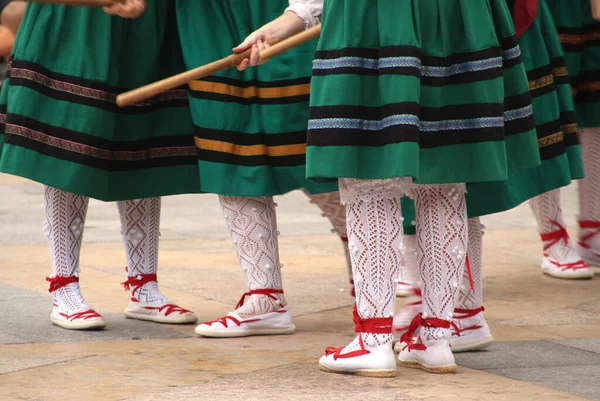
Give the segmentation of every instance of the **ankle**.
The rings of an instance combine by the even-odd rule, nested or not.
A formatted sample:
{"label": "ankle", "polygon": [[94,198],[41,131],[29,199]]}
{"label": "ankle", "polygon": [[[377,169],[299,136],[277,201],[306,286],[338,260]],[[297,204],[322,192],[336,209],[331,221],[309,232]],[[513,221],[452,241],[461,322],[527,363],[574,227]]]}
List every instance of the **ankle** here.
{"label": "ankle", "polygon": [[273,289],[261,289],[259,290],[252,290],[244,294],[236,306],[235,313],[241,316],[254,316],[279,311],[287,306],[283,290]]}

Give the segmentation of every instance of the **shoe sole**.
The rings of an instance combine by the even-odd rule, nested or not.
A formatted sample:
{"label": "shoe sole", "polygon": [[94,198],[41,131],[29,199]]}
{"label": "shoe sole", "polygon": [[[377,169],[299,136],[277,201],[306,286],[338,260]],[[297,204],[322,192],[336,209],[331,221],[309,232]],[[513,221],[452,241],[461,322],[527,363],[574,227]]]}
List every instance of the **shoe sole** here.
{"label": "shoe sole", "polygon": [[583,273],[576,275],[572,274],[566,275],[560,275],[552,274],[548,269],[542,268],[542,273],[551,277],[559,279],[575,280],[579,280],[592,279],[594,276],[594,272],[592,269],[591,272]]}
{"label": "shoe sole", "polygon": [[63,321],[55,319],[51,317],[50,319],[51,323],[62,328],[70,330],[90,330],[88,331],[97,330],[102,330],[107,326],[106,322],[90,323],[79,323],[81,324],[66,323]]}
{"label": "shoe sole", "polygon": [[255,329],[242,331],[220,330],[200,330],[196,329],[195,333],[202,337],[219,338],[227,338],[246,337],[250,336],[273,335],[279,335],[294,334],[297,326],[293,325],[285,328],[259,329]]}
{"label": "shoe sole", "polygon": [[432,367],[420,364],[419,362],[413,361],[405,361],[397,360],[397,365],[408,368],[416,369],[420,369],[429,373],[442,374],[451,374],[456,373],[457,368],[457,364],[438,366]]}
{"label": "shoe sole", "polygon": [[408,290],[410,291],[396,291],[396,297],[406,297],[412,294],[412,291]]}
{"label": "shoe sole", "polygon": [[189,316],[185,318],[181,319],[175,320],[171,318],[160,316],[155,316],[133,313],[134,312],[125,311],[124,313],[125,317],[132,319],[145,321],[149,321],[157,323],[168,324],[190,324],[197,323],[199,317],[193,316]]}
{"label": "shoe sole", "polygon": [[396,370],[366,370],[348,371],[344,371],[331,369],[319,363],[319,369],[324,372],[342,374],[353,375],[358,376],[380,378],[394,378],[397,374]]}
{"label": "shoe sole", "polygon": [[489,347],[494,341],[493,337],[490,337],[483,340],[473,343],[465,344],[458,346],[451,346],[452,353],[459,353],[480,350]]}

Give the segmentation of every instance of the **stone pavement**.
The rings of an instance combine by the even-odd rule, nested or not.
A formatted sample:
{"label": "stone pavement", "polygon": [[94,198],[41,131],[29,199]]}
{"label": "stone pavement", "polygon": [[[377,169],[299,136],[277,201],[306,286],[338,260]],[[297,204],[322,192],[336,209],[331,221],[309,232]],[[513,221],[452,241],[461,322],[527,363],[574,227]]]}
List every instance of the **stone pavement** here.
{"label": "stone pavement", "polygon": [[[300,191],[278,198],[284,280],[298,330],[295,335],[221,340],[195,338],[192,326],[161,325],[124,319],[122,313],[129,299],[118,282],[123,282],[125,261],[115,204],[91,202],[83,247],[81,285],[88,301],[108,318],[108,329],[98,332],[71,332],[50,325],[51,300],[44,277],[50,272],[49,257],[42,231],[43,199],[41,186],[18,178],[0,175],[0,267],[0,400],[60,401],[99,400],[155,401],[228,400],[571,400],[600,398],[600,281],[559,281],[539,274],[541,248],[527,204],[501,215],[486,218],[484,273],[486,315],[497,342],[487,351],[458,355],[459,371],[456,375],[437,376],[401,367],[395,379],[371,379],[321,373],[317,368],[317,360],[327,345],[343,345],[352,338],[351,299],[347,290],[347,277],[341,245],[326,221]],[[201,320],[214,319],[228,312],[244,290],[244,282],[215,196],[176,196],[164,200],[162,233],[160,283],[165,293],[184,307],[195,310]],[[572,233],[574,227],[577,198],[573,186],[565,191],[565,208]]]}

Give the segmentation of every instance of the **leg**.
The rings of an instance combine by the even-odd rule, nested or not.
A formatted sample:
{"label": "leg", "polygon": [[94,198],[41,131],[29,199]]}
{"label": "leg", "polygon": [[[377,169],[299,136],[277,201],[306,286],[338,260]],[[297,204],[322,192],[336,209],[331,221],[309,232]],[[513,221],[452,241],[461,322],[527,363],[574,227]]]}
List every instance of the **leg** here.
{"label": "leg", "polygon": [[[405,305],[414,303],[415,286],[418,281],[418,268],[416,264],[416,255],[415,257],[416,247],[415,217],[414,202],[408,196],[404,196],[401,200],[402,213],[404,236],[404,242],[407,249],[400,267],[399,280],[397,287],[396,295],[400,297],[410,297],[410,300],[406,300]],[[414,249],[414,251],[411,255],[409,248]]]}
{"label": "leg", "polygon": [[600,227],[600,128],[586,128],[581,131],[580,135],[583,157],[585,178],[579,181],[580,217],[580,227],[578,252],[586,262],[596,265],[600,265]]}
{"label": "leg", "polygon": [[349,280],[351,287],[351,295],[355,297],[354,283],[352,273],[352,266],[350,260],[350,256],[348,248],[348,239],[346,223],[346,213],[345,208],[340,201],[339,192],[334,192],[322,194],[309,194],[305,192],[310,199],[312,203],[316,204],[323,212],[323,216],[329,219],[333,227],[333,231],[339,236],[342,242],[346,258],[346,265],[348,270]]}
{"label": "leg", "polygon": [[85,197],[50,187],[45,186],[45,213],[44,230],[48,240],[50,250],[52,266],[52,275],[46,279],[50,283],[50,291],[53,295],[53,311],[51,315],[51,321],[58,326],[69,329],[97,329],[105,327],[106,323],[102,317],[90,307],[81,295],[79,284],[79,261],[82,238],[89,199]]}
{"label": "leg", "polygon": [[[483,315],[484,308],[482,304],[483,291],[482,272],[482,249],[483,226],[478,218],[470,218],[468,222],[468,243],[467,260],[469,264],[469,269],[465,269],[457,300],[452,326],[451,348],[454,353],[482,349],[492,344],[493,338]],[[471,290],[471,281],[473,286]]]}
{"label": "leg", "polygon": [[289,308],[286,304],[282,286],[281,267],[278,246],[278,236],[275,207],[272,197],[245,197],[219,196],[231,237],[236,249],[242,270],[245,276],[248,292],[243,295],[234,312],[214,321],[201,324],[196,329],[197,334],[212,337],[235,337],[272,334],[289,334],[296,331]]}
{"label": "leg", "polygon": [[396,280],[401,259],[402,235],[401,213],[399,199],[401,194],[381,184],[391,180],[364,180],[342,179],[341,192],[346,202],[347,222],[352,265],[356,288],[356,300],[354,311],[355,329],[358,335],[348,346],[337,349],[328,348],[327,355],[320,359],[320,369],[331,372],[384,377],[395,376],[395,362],[392,347],[392,321],[395,305]]}
{"label": "leg", "polygon": [[417,226],[418,258],[423,300],[423,313],[415,318],[402,338],[406,345],[399,355],[400,364],[409,367],[417,367],[435,373],[452,373],[456,371],[456,367],[449,343],[451,335],[450,328],[456,297],[464,272],[468,234],[466,211],[465,188],[463,184],[449,184],[447,185],[419,185],[414,188]]}
{"label": "leg", "polygon": [[179,307],[169,301],[169,299],[160,292],[157,282],[158,254],[160,226],[161,198],[147,198],[134,200],[117,202],[121,223],[121,232],[124,241],[128,266],[127,270],[128,274],[127,280],[124,284],[126,290],[131,290],[131,301],[125,312],[125,316],[130,318],[171,324],[190,323],[196,322],[197,318],[192,312]]}
{"label": "leg", "polygon": [[[394,332],[396,336],[400,336],[408,329],[411,322],[418,314],[422,312],[422,303],[420,283],[417,244],[416,235],[404,235],[404,243],[405,247],[404,258],[404,264],[401,268],[408,279],[409,282],[414,283],[411,287],[410,295],[406,299],[402,309],[395,315],[393,324],[394,328]],[[398,342],[394,349],[399,352],[401,344]]]}
{"label": "leg", "polygon": [[530,200],[530,204],[537,222],[539,232],[541,236],[544,246],[544,255],[541,266],[542,272],[551,276],[558,278],[569,279],[588,278],[593,277],[593,271],[581,258],[570,244],[570,240],[566,230],[561,205],[561,194],[560,189],[555,189]]}

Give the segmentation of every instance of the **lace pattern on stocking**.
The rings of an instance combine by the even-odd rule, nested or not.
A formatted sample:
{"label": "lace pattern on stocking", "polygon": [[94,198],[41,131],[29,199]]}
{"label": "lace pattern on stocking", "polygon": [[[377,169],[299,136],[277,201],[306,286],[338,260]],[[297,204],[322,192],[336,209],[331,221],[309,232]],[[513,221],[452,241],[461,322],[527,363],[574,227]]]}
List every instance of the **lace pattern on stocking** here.
{"label": "lace pattern on stocking", "polygon": [[420,282],[418,262],[418,258],[417,239],[416,235],[404,235],[404,246],[405,246],[403,258],[404,262],[401,268],[400,281],[406,282],[416,286],[418,282]]}
{"label": "lace pattern on stocking", "polygon": [[333,227],[333,231],[342,239],[348,269],[349,279],[353,280],[351,264],[347,241],[347,234],[346,213],[345,208],[341,203],[339,192],[333,192],[321,194],[309,194],[305,191],[310,200],[322,210],[324,217],[328,218]]}
{"label": "lace pattern on stocking", "polygon": [[[281,267],[278,246],[278,236],[275,206],[272,197],[249,197],[219,196],[220,201],[231,237],[234,244],[241,267],[245,275],[248,290],[267,289],[282,289]],[[272,312],[280,307],[279,303],[265,295],[256,294],[248,297],[244,305],[236,310],[237,314],[244,317]],[[273,294],[284,306],[285,304],[284,294]]]}
{"label": "lace pattern on stocking", "polygon": [[349,178],[339,178],[339,186],[341,203],[345,205],[351,202],[355,202],[359,200],[366,201],[399,198],[409,193],[412,186],[412,179],[407,177],[398,177],[398,178],[375,180],[369,180]]}
{"label": "lace pattern on stocking", "polygon": [[459,309],[467,309],[472,310],[482,306],[482,293],[483,289],[482,276],[482,239],[484,227],[481,223],[479,218],[470,218],[468,221],[468,255],[472,281],[473,281],[473,290],[471,290],[469,276],[467,269],[465,268],[456,306]]}
{"label": "lace pattern on stocking", "polygon": [[[398,269],[401,263],[402,229],[400,202],[399,193],[403,192],[403,188],[395,188],[391,185],[382,186],[377,180],[371,188],[365,180],[346,180],[345,190],[356,195],[349,197],[346,205],[349,243],[355,283],[357,312],[362,319],[378,317],[393,317],[396,298],[395,293],[396,287],[394,278],[398,278]],[[367,346],[382,345],[392,341],[392,334],[382,334],[362,333],[363,340]],[[360,347],[357,337],[343,352],[348,352]],[[360,194],[362,190],[366,191],[364,197]]]}
{"label": "lace pattern on stocking", "polygon": [[[147,198],[117,202],[121,223],[121,232],[125,246],[128,269],[127,275],[133,277],[143,274],[156,274],[158,266],[158,257],[160,228],[161,198]],[[153,281],[143,285],[133,293],[132,287],[132,295],[141,302],[153,306],[161,306],[171,302],[159,291],[157,282]]]}
{"label": "lace pattern on stocking", "polygon": [[[414,190],[417,224],[418,260],[422,286],[422,297],[424,316],[450,320],[454,309],[455,298],[464,272],[465,260],[467,245],[467,225],[465,191],[465,184],[448,184],[446,185],[415,185]],[[422,327],[420,331],[426,340],[435,340],[449,338],[449,329],[429,327]]]}
{"label": "lace pattern on stocking", "polygon": [[[50,251],[52,267],[52,276],[62,276],[66,277],[79,276],[80,268],[79,269],[80,252],[89,198],[54,188],[46,186],[44,191],[45,209],[44,231],[48,241]],[[71,283],[53,292],[53,301],[60,310],[69,314],[78,311],[90,309],[90,307],[83,298],[80,291],[79,283]]]}

